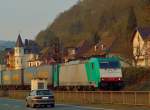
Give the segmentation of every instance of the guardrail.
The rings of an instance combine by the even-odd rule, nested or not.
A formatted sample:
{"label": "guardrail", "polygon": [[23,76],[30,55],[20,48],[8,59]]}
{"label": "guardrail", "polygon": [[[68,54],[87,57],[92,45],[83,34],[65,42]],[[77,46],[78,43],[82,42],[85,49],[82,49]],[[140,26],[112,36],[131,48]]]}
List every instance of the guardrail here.
{"label": "guardrail", "polygon": [[119,90],[119,92],[115,91],[114,93],[114,91],[110,92],[106,91],[104,92],[100,91],[100,92],[95,91],[97,92],[90,91],[92,92],[87,91],[81,92],[82,91],[77,92],[69,91],[71,92],[66,91],[64,92],[55,92],[55,96],[56,102],[63,103],[80,104],[118,104],[135,105],[150,105],[150,92],[146,92],[142,91],[138,92],[132,91],[124,91],[120,92]]}
{"label": "guardrail", "polygon": [[[56,103],[67,104],[78,104],[82,105],[83,104],[117,104],[134,105],[146,105],[150,106],[150,91],[56,91],[54,92],[55,98]],[[29,93],[29,91],[20,90],[18,91],[0,91],[0,96],[3,96],[3,94],[9,96],[10,98],[21,99],[25,99],[25,98]]]}

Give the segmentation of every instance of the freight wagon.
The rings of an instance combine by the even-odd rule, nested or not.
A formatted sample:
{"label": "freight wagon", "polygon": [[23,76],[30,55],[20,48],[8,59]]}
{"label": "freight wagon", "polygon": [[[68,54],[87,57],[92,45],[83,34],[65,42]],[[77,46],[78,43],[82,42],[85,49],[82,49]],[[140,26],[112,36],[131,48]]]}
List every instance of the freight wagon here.
{"label": "freight wagon", "polygon": [[0,87],[2,88],[6,88],[12,89],[16,88],[14,89],[19,88],[23,87],[22,86],[22,76],[23,78],[22,74],[22,70],[14,70],[10,71],[11,70],[7,71],[4,71],[0,72],[1,79],[0,83],[1,82],[0,84],[2,85]]}
{"label": "freight wagon", "polygon": [[25,89],[29,90],[31,87],[31,80],[35,78],[45,78],[49,81],[48,82],[49,87],[52,87],[52,65],[42,65],[44,66],[34,67],[29,67],[24,69],[18,70],[13,70],[1,71],[0,74],[0,88],[3,89]]}

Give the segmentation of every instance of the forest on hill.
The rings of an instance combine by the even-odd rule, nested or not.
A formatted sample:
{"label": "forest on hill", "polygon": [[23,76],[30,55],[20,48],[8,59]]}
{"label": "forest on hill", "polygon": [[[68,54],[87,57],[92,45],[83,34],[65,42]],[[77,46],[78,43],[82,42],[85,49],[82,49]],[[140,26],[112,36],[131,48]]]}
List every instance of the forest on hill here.
{"label": "forest on hill", "polygon": [[79,1],[79,2],[68,10],[62,13],[55,19],[53,23],[46,28],[46,29],[41,31],[36,37],[36,42],[44,49],[50,47],[51,47],[61,41],[64,47],[70,47],[75,46],[80,42],[84,40],[90,40],[97,34],[100,40],[106,45],[110,45],[110,52],[114,53],[118,53],[121,57],[128,58],[133,55],[131,55],[131,49],[130,40],[132,31],[138,26],[139,27],[149,27],[150,25],[150,0],[85,0]]}

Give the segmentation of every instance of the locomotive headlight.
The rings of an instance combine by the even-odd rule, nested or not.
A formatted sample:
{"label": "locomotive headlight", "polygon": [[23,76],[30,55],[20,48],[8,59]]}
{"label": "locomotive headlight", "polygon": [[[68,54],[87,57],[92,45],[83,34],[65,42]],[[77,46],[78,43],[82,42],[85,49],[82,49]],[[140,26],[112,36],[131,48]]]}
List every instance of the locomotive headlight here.
{"label": "locomotive headlight", "polygon": [[113,69],[110,69],[109,72],[113,72]]}
{"label": "locomotive headlight", "polygon": [[121,78],[117,79],[120,80],[121,80]]}

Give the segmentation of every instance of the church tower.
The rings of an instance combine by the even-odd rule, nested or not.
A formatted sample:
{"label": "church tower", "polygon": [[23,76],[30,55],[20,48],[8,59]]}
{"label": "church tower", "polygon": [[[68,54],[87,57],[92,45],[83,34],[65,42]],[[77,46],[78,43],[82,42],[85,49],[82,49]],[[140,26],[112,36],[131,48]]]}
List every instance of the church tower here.
{"label": "church tower", "polygon": [[23,64],[24,58],[23,60],[24,54],[24,47],[20,34],[19,34],[17,39],[15,48],[14,49],[15,65],[15,69],[22,69],[24,66],[24,62]]}

